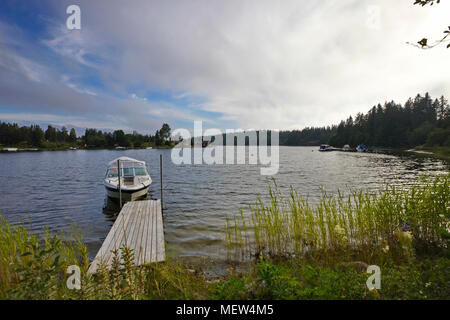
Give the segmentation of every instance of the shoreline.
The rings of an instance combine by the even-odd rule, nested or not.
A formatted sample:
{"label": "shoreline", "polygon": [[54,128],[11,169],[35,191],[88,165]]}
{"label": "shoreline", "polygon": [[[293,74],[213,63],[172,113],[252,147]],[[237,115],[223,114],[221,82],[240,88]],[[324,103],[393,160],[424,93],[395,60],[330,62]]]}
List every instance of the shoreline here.
{"label": "shoreline", "polygon": [[450,147],[425,147],[419,146],[421,147],[417,147],[410,149],[404,151],[408,152],[413,153],[417,155],[430,156],[441,159],[446,160],[450,160]]}
{"label": "shoreline", "polygon": [[[71,149],[66,147],[62,148],[28,148],[8,147],[0,148],[0,153],[14,153],[35,152],[39,152],[62,151],[76,151],[83,150],[87,151],[94,150],[103,150],[118,151],[137,150],[141,150],[164,149],[171,149],[174,147],[170,146],[159,146],[157,147],[151,147],[151,149],[143,148],[126,148],[122,149],[108,148],[79,148]],[[6,150],[8,149],[16,149],[14,150]]]}
{"label": "shoreline", "polygon": [[[437,197],[448,200],[448,174],[427,181],[422,180],[411,189],[399,190],[392,186],[373,198],[364,196],[358,199],[358,210],[345,205],[342,198],[323,198],[331,207],[313,206],[311,212],[307,203],[302,204],[301,199],[283,200],[281,193],[274,192],[269,205],[262,203],[251,212],[253,218],[248,225],[262,236],[249,241],[242,241],[247,231],[243,216],[227,223],[224,231],[227,253],[221,260],[203,256],[168,257],[165,261],[139,265],[134,264],[133,252],[124,247],[120,249],[123,261],[114,258],[110,271],[103,264],[93,277],[87,273],[90,263],[86,245],[76,229],[70,241],[49,232],[40,237],[22,225],[12,226],[0,218],[0,270],[8,270],[0,280],[0,299],[42,299],[73,300],[147,299],[226,300],[305,300],[320,299],[347,300],[447,299],[450,261],[446,250],[448,243],[448,230],[444,234],[441,227],[448,224],[448,201],[444,203],[430,200]],[[72,291],[66,285],[69,276],[64,270],[73,265],[79,266],[83,285],[90,290]],[[376,265],[383,270],[383,290],[374,290],[367,285],[369,267]],[[393,208],[407,207],[406,217],[414,217],[412,225],[400,225],[396,222],[404,215]],[[289,219],[283,210],[290,202],[299,206],[289,206],[296,217]],[[334,213],[335,207],[345,219],[333,221]],[[378,211],[381,207],[391,208],[389,217]],[[324,214],[321,219],[312,218],[312,212]],[[266,223],[275,219],[284,222],[278,225]],[[281,238],[275,236],[284,232],[286,236]],[[408,206],[413,201],[421,206]],[[333,224],[329,228],[324,221]],[[19,278],[24,272],[28,276]]]}
{"label": "shoreline", "polygon": [[[114,150],[118,151],[135,150],[169,149],[173,149],[176,145],[170,146],[152,146],[140,148],[128,148],[124,147],[119,149],[113,148],[95,147],[91,148],[87,147],[82,147],[66,146],[58,148],[50,148],[30,147],[26,147],[22,148],[15,146],[8,146],[0,147],[0,152],[6,153],[25,152],[54,151],[67,151],[90,150]],[[402,147],[397,149],[391,148],[379,147],[375,147],[366,153],[381,153],[404,152],[412,152],[417,154],[432,155],[441,156],[450,159],[450,147],[425,147],[420,146],[412,148],[406,148]],[[278,146],[281,147],[295,148],[316,147],[320,146],[313,146],[307,145],[303,146],[283,145]],[[6,150],[8,149],[15,149],[13,150]],[[336,151],[341,151],[339,150],[333,150]]]}

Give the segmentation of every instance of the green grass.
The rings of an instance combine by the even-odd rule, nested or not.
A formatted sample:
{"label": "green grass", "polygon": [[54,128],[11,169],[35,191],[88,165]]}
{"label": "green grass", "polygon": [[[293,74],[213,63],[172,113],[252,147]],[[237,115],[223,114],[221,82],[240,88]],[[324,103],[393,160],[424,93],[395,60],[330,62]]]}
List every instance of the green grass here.
{"label": "green grass", "polygon": [[61,279],[63,279],[65,269],[70,265],[77,265],[83,268],[87,267],[88,263],[86,247],[82,242],[78,233],[74,232],[72,236],[73,241],[63,241],[63,235],[51,235],[47,229],[40,239],[23,226],[11,227],[4,219],[0,219],[0,298],[35,299],[33,298],[47,299],[58,298],[61,294]]}
{"label": "green grass", "polygon": [[279,261],[272,261],[262,260],[256,263],[252,272],[244,275],[231,276],[214,286],[213,298],[224,300],[247,299],[306,300],[352,299],[356,300],[375,299],[450,299],[450,259],[434,257],[427,259],[419,260],[413,264],[399,265],[381,265],[381,289],[369,291],[366,285],[368,276],[365,271],[357,270],[350,266],[322,266],[318,264],[291,258]]}
{"label": "green grass", "polygon": [[[122,248],[122,260],[115,259],[109,271],[102,265],[96,275],[87,274],[89,263],[86,247],[77,233],[73,233],[74,241],[64,241],[62,235],[51,235],[47,231],[41,239],[31,233],[23,226],[12,227],[2,218],[0,224],[0,299],[152,299],[199,299],[206,298],[209,293],[208,288],[208,283],[198,275],[187,272],[182,265],[170,259],[166,262],[137,267],[133,263],[133,251]],[[78,265],[81,270],[81,290],[68,290],[66,283],[69,276],[66,272],[69,265]]]}
{"label": "green grass", "polygon": [[[101,266],[95,275],[86,274],[89,264],[86,247],[78,233],[53,235],[47,231],[39,238],[22,225],[12,227],[4,219],[0,220],[0,299],[269,299],[450,299],[449,208],[449,174],[430,179],[422,179],[408,189],[389,187],[376,194],[357,192],[349,197],[324,195],[319,205],[313,207],[292,191],[287,199],[275,188],[270,189],[270,202],[264,203],[260,198],[248,213],[242,212],[227,222],[225,236],[230,258],[236,263],[240,260],[251,261],[245,272],[237,273],[238,268],[229,270],[229,275],[208,281],[200,270],[194,270],[177,260],[169,259],[165,262],[141,266],[134,266],[133,251],[121,248],[121,259],[115,259],[110,269]],[[369,291],[366,286],[367,266],[376,263],[381,269],[381,289]],[[66,285],[69,275],[66,271],[71,264],[81,268],[81,290],[69,290]]]}
{"label": "green grass", "polygon": [[446,159],[450,159],[450,147],[448,146],[435,146],[433,147],[423,146],[419,148],[416,149],[425,151],[430,152],[441,158]]}

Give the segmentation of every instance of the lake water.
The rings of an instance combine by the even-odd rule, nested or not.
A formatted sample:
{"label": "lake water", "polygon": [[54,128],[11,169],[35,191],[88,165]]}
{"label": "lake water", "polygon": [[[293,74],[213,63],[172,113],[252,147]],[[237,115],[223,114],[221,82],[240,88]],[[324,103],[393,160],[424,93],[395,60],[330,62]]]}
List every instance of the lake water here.
{"label": "lake water", "polygon": [[70,151],[0,154],[0,212],[10,223],[31,222],[33,231],[42,231],[43,227],[49,227],[51,231],[70,230],[72,225],[76,225],[81,231],[87,244],[91,257],[95,256],[113,223],[114,217],[103,210],[105,203],[105,193],[103,181],[107,163],[120,156],[127,156],[146,161],[149,172],[153,180],[150,197],[160,198],[159,165],[159,155],[163,155],[164,181],[164,218],[165,236],[170,254],[174,257],[187,256],[207,256],[220,259],[224,254],[223,232],[226,217],[238,214],[241,207],[248,211],[248,205],[255,202],[257,195],[267,196],[269,183],[274,178],[282,191],[288,192],[290,185],[301,195],[309,198],[311,202],[316,202],[321,193],[321,187],[333,194],[340,190],[356,189],[377,190],[387,184],[406,185],[412,183],[421,174],[433,175],[449,171],[449,165],[441,160],[408,154],[399,155],[347,153],[339,152],[319,153],[316,147],[280,147],[280,172],[274,176],[260,176],[260,167],[252,165],[174,165],[171,161],[171,150],[141,150],[111,151],[107,150],[91,151],[80,150]]}

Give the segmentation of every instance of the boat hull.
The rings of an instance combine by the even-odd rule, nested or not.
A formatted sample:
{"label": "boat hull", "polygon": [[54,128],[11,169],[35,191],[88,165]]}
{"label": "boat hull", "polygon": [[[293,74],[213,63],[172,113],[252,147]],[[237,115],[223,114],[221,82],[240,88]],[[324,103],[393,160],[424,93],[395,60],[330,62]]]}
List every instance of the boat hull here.
{"label": "boat hull", "polygon": [[[133,201],[144,197],[147,196],[149,190],[149,186],[147,186],[137,190],[123,190],[121,191],[122,201]],[[105,187],[107,194],[107,196],[113,199],[118,199],[120,198],[119,191],[115,189],[109,187]]]}

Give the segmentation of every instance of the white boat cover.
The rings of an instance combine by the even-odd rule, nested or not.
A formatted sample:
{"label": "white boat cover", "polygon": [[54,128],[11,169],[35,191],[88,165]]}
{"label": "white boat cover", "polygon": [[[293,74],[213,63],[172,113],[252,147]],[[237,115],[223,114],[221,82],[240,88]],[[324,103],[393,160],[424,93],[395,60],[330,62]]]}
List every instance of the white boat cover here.
{"label": "white boat cover", "polygon": [[140,161],[132,158],[126,157],[120,157],[116,159],[111,161],[108,165],[108,168],[117,168],[117,161],[120,160],[120,164],[121,168],[126,168],[141,167],[145,167],[145,163],[144,161]]}

